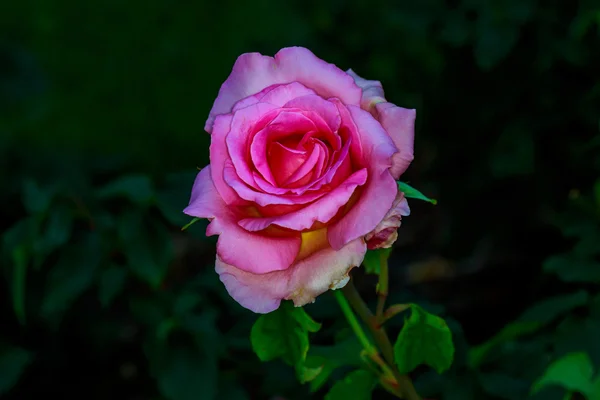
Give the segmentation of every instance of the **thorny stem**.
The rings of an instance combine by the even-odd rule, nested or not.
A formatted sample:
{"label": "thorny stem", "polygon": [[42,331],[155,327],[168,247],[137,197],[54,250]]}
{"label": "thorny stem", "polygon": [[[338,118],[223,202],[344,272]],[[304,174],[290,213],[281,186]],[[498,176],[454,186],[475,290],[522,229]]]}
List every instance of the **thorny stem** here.
{"label": "thorny stem", "polygon": [[[394,377],[399,385],[401,393],[406,400],[421,400],[412,383],[411,379],[406,375],[401,375],[394,363],[393,349],[391,343],[385,330],[379,323],[377,318],[367,306],[355,287],[351,279],[346,286],[341,289],[345,298],[369,329],[375,341],[382,353],[384,360],[391,369]],[[384,269],[380,270],[383,274]],[[385,272],[388,272],[386,267]],[[385,281],[388,281],[386,276]]]}

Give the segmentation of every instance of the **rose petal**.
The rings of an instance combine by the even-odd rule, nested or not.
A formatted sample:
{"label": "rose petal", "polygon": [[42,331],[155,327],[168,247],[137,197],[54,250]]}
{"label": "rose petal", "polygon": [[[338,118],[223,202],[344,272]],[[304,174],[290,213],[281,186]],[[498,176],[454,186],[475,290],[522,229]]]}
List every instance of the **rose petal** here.
{"label": "rose petal", "polygon": [[399,152],[393,156],[393,162],[391,170],[392,175],[396,180],[404,173],[414,158],[413,152],[414,140],[414,129],[416,114],[416,110],[399,107],[386,101],[381,83],[378,81],[367,80],[359,76],[351,69],[346,72],[353,77],[356,83],[362,90],[361,108],[371,113],[381,124],[391,137]]}
{"label": "rose petal", "polygon": [[355,106],[347,106],[352,118],[355,122],[361,137],[364,158],[368,171],[369,178],[362,192],[357,201],[343,218],[331,225],[328,229],[328,237],[332,247],[336,249],[342,248],[345,244],[370,232],[377,226],[391,207],[398,191],[397,184],[389,171],[392,155],[398,151],[389,136],[377,121],[367,112]]}
{"label": "rose petal", "polygon": [[352,117],[346,106],[338,99],[331,99],[329,100],[337,106],[341,119],[341,126],[338,132],[338,134],[344,142],[351,140],[350,155],[355,168],[365,166],[362,153],[363,153],[361,141],[361,136],[355,123],[352,119]]}
{"label": "rose petal", "polygon": [[332,132],[336,132],[339,128],[341,118],[335,105],[328,101],[317,95],[306,95],[304,96],[298,97],[291,100],[284,105],[284,108],[296,108],[317,113],[325,121]]}
{"label": "rose petal", "polygon": [[373,107],[378,103],[386,101],[382,85],[380,81],[368,80],[361,77],[355,73],[351,68],[346,71],[354,79],[356,84],[362,89],[361,108],[367,111],[372,112]]}
{"label": "rose petal", "polygon": [[230,131],[225,140],[230,158],[240,179],[252,187],[256,187],[252,172],[251,161],[248,156],[251,141],[255,133],[262,129],[272,120],[277,117],[280,109],[273,105],[266,103],[258,103],[239,110],[234,113],[232,118]]}
{"label": "rose petal", "polygon": [[[256,168],[267,181],[276,187],[278,181],[273,174],[272,167],[275,158],[272,153],[271,145],[280,145],[278,139],[284,139],[294,133],[298,132],[309,131],[316,128],[314,124],[309,118],[301,114],[286,112],[281,112],[277,117],[262,130],[255,134],[251,140],[250,151],[252,162]],[[295,167],[290,173],[299,167],[308,155],[304,152],[292,154],[288,150],[284,163],[275,162],[278,168],[282,168],[287,169]],[[283,173],[276,168],[277,173]]]}
{"label": "rose petal", "polygon": [[397,180],[407,170],[414,157],[413,153],[414,141],[414,130],[416,115],[416,110],[398,107],[391,103],[386,102],[384,103],[378,103],[375,107],[378,119],[383,127],[391,137],[398,149],[398,153],[394,154],[390,171],[393,177]]}
{"label": "rose petal", "polygon": [[243,199],[252,202],[254,202],[261,206],[274,205],[288,205],[305,204],[313,201],[323,196],[326,193],[320,192],[313,192],[300,195],[274,195],[253,189],[243,182],[237,175],[231,162],[228,162],[225,166],[223,176],[226,183]]}
{"label": "rose petal", "polygon": [[260,102],[269,103],[281,107],[286,103],[294,98],[306,95],[315,94],[315,92],[298,82],[293,82],[288,84],[277,84],[268,87],[256,94],[242,99],[235,103],[232,109],[234,111]]}
{"label": "rose petal", "polygon": [[278,216],[265,218],[246,218],[239,221],[240,226],[249,231],[260,231],[268,227],[273,224],[282,227],[298,231],[305,230],[311,228],[315,222],[319,222],[324,223],[329,222],[348,201],[358,186],[363,185],[367,180],[367,169],[361,169],[350,176],[347,180],[315,202],[297,211]]}
{"label": "rose petal", "polygon": [[204,129],[210,133],[216,115],[229,113],[236,102],[249,96],[259,93],[264,89],[275,84],[298,82],[311,89],[323,97],[338,97],[346,104],[360,104],[361,96],[361,90],[355,83],[352,77],[334,65],[320,59],[307,49],[299,47],[282,48],[273,58],[256,53],[247,53],[239,56],[234,65],[231,73],[222,86],[210,112]]}
{"label": "rose petal", "polygon": [[288,269],[298,254],[301,246],[301,235],[286,237],[272,237],[251,233],[241,228],[238,224],[240,208],[229,206],[220,198],[211,178],[211,166],[207,166],[199,172],[194,183],[190,203],[183,213],[192,216],[202,218],[207,218],[212,220],[207,229],[207,236],[219,235],[217,243],[217,253],[221,260],[244,271],[261,274]]}
{"label": "rose petal", "polygon": [[387,248],[391,247],[398,237],[397,231],[401,224],[401,217],[410,215],[410,209],[407,201],[403,193],[399,191],[395,199],[391,208],[387,213],[382,221],[376,226],[374,230],[366,235],[365,239],[368,249],[371,250],[381,248]]}
{"label": "rose petal", "polygon": [[348,273],[352,268],[361,264],[366,250],[366,245],[362,239],[358,239],[349,243],[341,249],[336,251],[331,248],[323,249],[296,263],[286,270],[259,275],[243,271],[232,266],[217,257],[215,268],[231,297],[244,307],[256,313],[268,313],[277,309],[283,299],[293,300],[295,306],[301,306],[311,302],[319,295],[330,289],[337,289],[343,287],[348,281]]}
{"label": "rose petal", "polygon": [[226,137],[230,130],[232,118],[232,115],[219,115],[215,120],[213,132],[211,137],[210,154],[210,162],[212,174],[212,180],[218,192],[223,200],[230,205],[244,205],[249,203],[240,198],[234,190],[230,186],[226,184],[223,178],[223,170],[226,162],[230,160],[229,153],[225,141]]}

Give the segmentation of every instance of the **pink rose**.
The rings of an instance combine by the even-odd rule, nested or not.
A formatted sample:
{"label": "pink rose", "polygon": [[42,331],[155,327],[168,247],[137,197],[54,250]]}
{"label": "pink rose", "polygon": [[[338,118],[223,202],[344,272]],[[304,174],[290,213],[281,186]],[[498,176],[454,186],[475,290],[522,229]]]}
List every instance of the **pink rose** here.
{"label": "pink rose", "polygon": [[184,211],[187,215],[211,219],[206,235],[218,235],[216,270],[231,296],[243,306],[257,313],[267,313],[278,308],[282,299],[291,299],[297,307],[314,301],[315,297],[328,290],[342,287],[347,283],[349,270],[361,264],[367,248],[390,247],[395,239],[401,216],[409,213],[408,204],[398,189],[396,181],[412,162],[415,111],[398,107],[386,101],[380,82],[362,79],[350,70],[346,72],[318,58],[306,48],[295,47],[281,49],[274,58],[255,53],[242,54],[237,60],[230,75],[223,84],[204,127],[211,135],[210,164],[199,173],[193,186],[190,204]]}

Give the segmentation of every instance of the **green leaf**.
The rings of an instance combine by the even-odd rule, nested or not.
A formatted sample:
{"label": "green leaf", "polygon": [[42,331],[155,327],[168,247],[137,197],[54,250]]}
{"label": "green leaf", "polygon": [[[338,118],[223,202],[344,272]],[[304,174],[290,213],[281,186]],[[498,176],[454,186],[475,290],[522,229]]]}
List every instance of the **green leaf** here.
{"label": "green leaf", "polygon": [[525,311],[523,313],[519,318],[520,321],[526,321],[537,322],[545,325],[553,321],[559,316],[587,303],[589,299],[589,294],[583,290],[566,295],[556,296],[537,303]]}
{"label": "green leaf", "polygon": [[478,368],[484,361],[488,352],[500,344],[513,340],[517,337],[535,332],[542,327],[541,323],[534,321],[517,321],[507,325],[497,334],[486,342],[472,348],[469,353],[469,365],[474,369]]}
{"label": "green leaf", "polygon": [[156,204],[159,210],[170,223],[175,226],[182,226],[188,217],[181,211],[188,205],[192,187],[197,171],[186,172],[169,174],[157,194],[157,200]]}
{"label": "green leaf", "polygon": [[478,26],[474,51],[475,58],[479,67],[484,70],[488,70],[497,64],[508,55],[519,37],[519,26],[512,23],[496,23],[488,18],[480,18]]}
{"label": "green leaf", "polygon": [[196,217],[194,217],[194,218],[180,229],[183,231],[187,229],[192,225],[200,220],[200,218]]}
{"label": "green leaf", "polygon": [[437,205],[437,200],[429,198],[416,189],[412,187],[406,183],[398,181],[398,187],[401,192],[403,192],[406,198],[413,198],[421,200],[426,201],[434,205]]}
{"label": "green leaf", "polygon": [[23,372],[33,359],[32,353],[19,347],[9,346],[2,346],[0,349],[0,395],[6,394],[18,381]]}
{"label": "green leaf", "polygon": [[103,271],[100,277],[99,284],[99,298],[101,305],[105,308],[109,306],[117,295],[123,290],[128,273],[126,269],[117,265],[112,265]]}
{"label": "green leaf", "polygon": [[441,318],[427,312],[417,305],[411,303],[411,316],[406,320],[402,329],[399,334],[394,347],[395,361],[401,373],[405,374],[411,371],[421,364],[426,364],[433,368],[440,374],[451,367],[454,355],[454,346],[452,340],[452,334],[445,321]]}
{"label": "green leaf", "polygon": [[142,212],[131,212],[124,215],[121,220],[118,227],[118,234],[121,241],[122,249],[127,260],[127,267],[137,276],[148,283],[153,288],[158,288],[162,282],[167,271],[173,255],[173,247],[172,240],[166,228],[155,221],[145,222]]}
{"label": "green leaf", "polygon": [[34,245],[36,253],[40,252],[45,256],[55,249],[65,244],[69,240],[71,232],[73,220],[73,214],[71,209],[64,204],[59,204],[56,206],[51,208],[49,214],[43,234],[38,239]]}
{"label": "green leaf", "polygon": [[24,246],[20,246],[13,250],[12,259],[14,267],[13,271],[12,290],[13,309],[17,318],[21,324],[25,324],[25,302],[26,278],[28,263],[28,256]]}
{"label": "green leaf", "polygon": [[526,398],[530,388],[530,381],[523,379],[513,377],[503,373],[490,372],[486,373],[478,373],[478,380],[485,392],[498,398],[509,400]]}
{"label": "green leaf", "polygon": [[381,248],[383,249],[369,250],[366,253],[363,262],[364,267],[365,265],[366,273],[371,274],[379,275],[381,268],[382,263],[387,261],[392,251],[392,248]]}
{"label": "green leaf", "polygon": [[371,393],[377,381],[376,377],[368,371],[359,369],[350,373],[342,380],[336,382],[329,392],[325,396],[325,400],[346,400],[350,399],[355,400],[371,400]]}
{"label": "green leaf", "polygon": [[363,349],[354,335],[332,346],[312,346],[309,351],[306,363],[308,367],[321,367],[319,374],[310,381],[310,388],[312,392],[319,390],[326,382],[335,369],[345,366],[353,366],[358,367],[362,365],[362,361],[360,355]]}
{"label": "green leaf", "polygon": [[146,204],[153,200],[154,192],[151,180],[148,176],[137,174],[133,174],[120,177],[106,185],[97,191],[98,198],[107,199],[118,197],[124,197],[136,204]]}
{"label": "green leaf", "polygon": [[549,386],[560,386],[570,391],[579,392],[587,395],[592,393],[594,389],[592,381],[593,371],[593,365],[588,355],[582,352],[571,353],[553,362],[548,368],[542,377],[539,378],[533,385],[531,389],[532,395],[538,392],[543,388]]}
{"label": "green leaf", "polygon": [[180,346],[172,348],[150,341],[145,347],[146,353],[149,359],[152,374],[157,380],[159,389],[162,395],[168,400],[194,400],[203,399],[210,400],[216,398],[218,377],[217,358],[210,354],[204,354],[196,347],[186,347]]}
{"label": "green leaf", "polygon": [[31,214],[37,214],[44,213],[50,205],[55,193],[53,188],[42,188],[34,181],[30,179],[26,179],[23,183],[23,203],[27,211]]}
{"label": "green leaf", "polygon": [[80,243],[76,243],[64,250],[56,264],[53,266],[47,281],[41,312],[45,318],[51,318],[62,313],[86,290],[92,285],[98,267],[100,263],[102,254],[99,237],[94,234],[86,234]]}
{"label": "green leaf", "polygon": [[309,332],[316,332],[320,329],[321,325],[310,318],[303,308],[293,306],[291,302],[285,300],[278,309],[268,314],[261,315],[252,327],[250,336],[253,349],[261,361],[269,361],[280,358],[289,365],[295,367],[298,377],[303,383],[314,374],[305,372],[306,367],[305,363],[309,347]]}
{"label": "green leaf", "polygon": [[566,282],[600,283],[600,263],[591,259],[580,258],[571,253],[565,253],[567,254],[556,255],[549,258],[545,261],[543,267],[545,272],[554,273],[562,280]]}

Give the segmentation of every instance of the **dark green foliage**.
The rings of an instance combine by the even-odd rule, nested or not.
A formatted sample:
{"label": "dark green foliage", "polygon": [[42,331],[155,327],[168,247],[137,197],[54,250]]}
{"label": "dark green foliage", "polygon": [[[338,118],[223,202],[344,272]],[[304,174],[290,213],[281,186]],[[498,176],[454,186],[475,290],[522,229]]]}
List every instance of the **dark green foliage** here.
{"label": "dark green foliage", "polygon": [[[168,2],[162,0],[93,2],[24,0],[0,5],[0,263],[2,275],[0,282],[0,396],[11,400],[43,397],[140,400],[322,398],[373,387],[354,337],[337,337],[343,324],[337,306],[326,294],[306,310],[324,327],[310,337],[303,386],[294,369],[277,360],[263,363],[255,355],[248,335],[257,317],[236,304],[226,293],[213,270],[215,238],[204,238],[205,220],[180,231],[191,219],[183,213],[197,169],[207,164],[209,137],[202,129],[219,87],[240,53],[252,50],[270,54],[287,45],[305,45],[323,58],[368,78],[382,80],[388,100],[418,111],[414,162],[401,179],[441,202],[435,207],[409,198],[412,215],[404,219],[390,262],[390,295],[406,297],[401,303],[442,303],[456,349],[452,367],[441,375],[423,366],[411,372],[423,397],[441,400],[523,400],[538,382],[532,400],[564,400],[568,388],[590,394],[600,372],[600,259],[600,160],[599,5],[596,1],[470,0],[371,3],[360,0]],[[431,274],[415,274],[414,262],[431,255],[444,257],[454,269],[432,282]],[[594,371],[584,383],[552,375],[565,365]],[[366,276],[360,292],[374,301],[374,276]],[[398,337],[402,316],[386,323],[391,337]],[[368,272],[377,272],[376,258],[367,258]],[[479,252],[479,243],[488,240],[492,250]]]}

